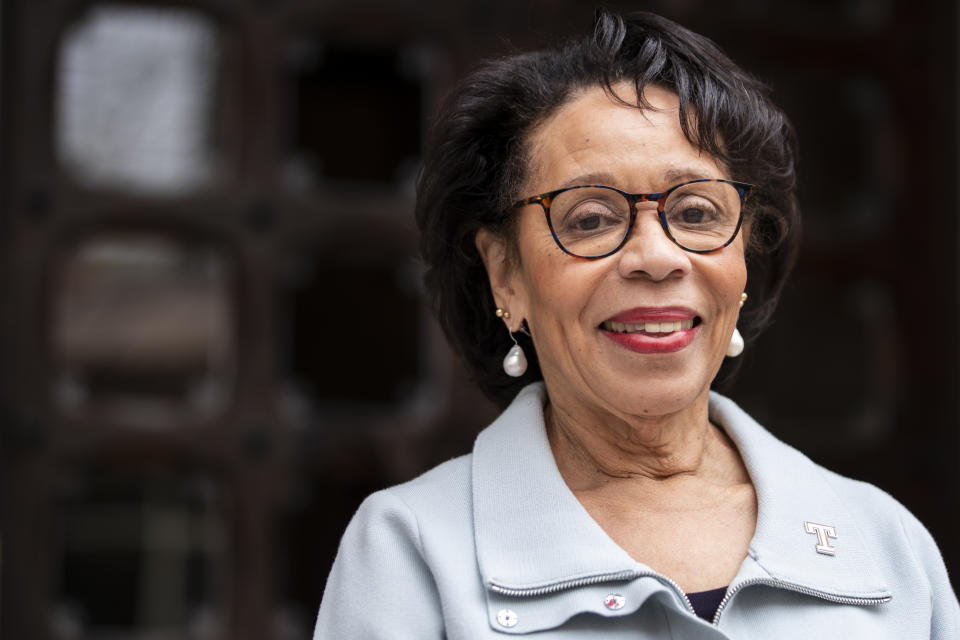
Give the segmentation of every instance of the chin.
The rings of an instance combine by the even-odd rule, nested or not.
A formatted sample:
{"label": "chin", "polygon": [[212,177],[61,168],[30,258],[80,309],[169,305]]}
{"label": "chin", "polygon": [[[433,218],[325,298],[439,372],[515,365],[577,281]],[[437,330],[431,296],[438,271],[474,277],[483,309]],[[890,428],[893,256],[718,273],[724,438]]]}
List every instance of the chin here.
{"label": "chin", "polygon": [[705,385],[692,382],[678,382],[675,376],[652,379],[637,378],[629,387],[619,389],[615,392],[604,394],[600,401],[606,403],[612,412],[635,416],[663,416],[682,412],[689,409],[708,394],[709,383]]}

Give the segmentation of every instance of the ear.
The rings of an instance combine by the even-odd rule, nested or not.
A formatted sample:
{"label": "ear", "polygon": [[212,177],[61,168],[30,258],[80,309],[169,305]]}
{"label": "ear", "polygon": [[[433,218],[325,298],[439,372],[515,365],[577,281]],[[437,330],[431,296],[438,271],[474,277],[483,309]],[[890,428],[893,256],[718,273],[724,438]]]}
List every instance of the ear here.
{"label": "ear", "polygon": [[475,235],[475,245],[484,263],[496,306],[510,312],[511,318],[505,322],[511,331],[517,330],[524,317],[523,312],[518,306],[519,300],[514,285],[515,274],[506,237],[482,227]]}

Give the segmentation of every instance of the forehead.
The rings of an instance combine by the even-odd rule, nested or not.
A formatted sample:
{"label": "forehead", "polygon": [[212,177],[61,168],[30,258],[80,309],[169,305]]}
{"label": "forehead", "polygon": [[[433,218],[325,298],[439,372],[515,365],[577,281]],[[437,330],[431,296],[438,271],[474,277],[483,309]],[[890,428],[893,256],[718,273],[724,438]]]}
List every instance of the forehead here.
{"label": "forehead", "polygon": [[638,109],[635,90],[631,84],[624,83],[613,87],[624,104],[598,86],[578,91],[530,134],[527,189],[544,191],[578,183],[603,182],[631,191],[658,191],[684,180],[700,177],[729,177],[717,159],[695,148],[684,135],[679,122],[679,100],[673,92],[658,86],[648,86],[643,95],[653,108]]}

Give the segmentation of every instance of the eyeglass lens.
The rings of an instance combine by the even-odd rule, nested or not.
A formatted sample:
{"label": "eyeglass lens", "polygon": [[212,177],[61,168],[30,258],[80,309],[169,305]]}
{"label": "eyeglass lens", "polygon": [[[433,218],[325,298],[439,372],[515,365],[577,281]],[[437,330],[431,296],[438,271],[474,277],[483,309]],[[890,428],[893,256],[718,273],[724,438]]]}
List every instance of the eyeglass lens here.
{"label": "eyeglass lens", "polygon": [[[613,189],[604,187],[584,187],[564,191],[553,198],[549,210],[550,222],[557,240],[566,251],[580,257],[598,257],[612,252],[623,242],[630,230],[630,203],[624,195]],[[664,216],[669,233],[677,244],[689,250],[706,251],[717,249],[725,245],[737,231],[741,208],[741,199],[738,190],[732,184],[711,181],[686,184],[672,191],[663,203]],[[641,213],[645,206],[654,206],[640,203]]]}

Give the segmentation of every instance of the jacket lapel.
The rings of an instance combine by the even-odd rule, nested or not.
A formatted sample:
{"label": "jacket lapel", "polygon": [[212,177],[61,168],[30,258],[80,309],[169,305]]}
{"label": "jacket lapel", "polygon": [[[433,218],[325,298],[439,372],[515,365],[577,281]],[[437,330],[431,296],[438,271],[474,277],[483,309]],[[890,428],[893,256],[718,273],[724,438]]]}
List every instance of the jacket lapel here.
{"label": "jacket lapel", "polygon": [[545,391],[540,382],[524,388],[506,411],[477,437],[473,453],[473,510],[479,569],[486,585],[510,589],[533,589],[588,577],[636,570],[640,566],[624,550],[614,543],[589,515],[566,485],[556,466],[545,432],[543,410]]}

